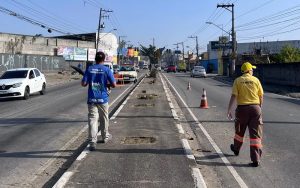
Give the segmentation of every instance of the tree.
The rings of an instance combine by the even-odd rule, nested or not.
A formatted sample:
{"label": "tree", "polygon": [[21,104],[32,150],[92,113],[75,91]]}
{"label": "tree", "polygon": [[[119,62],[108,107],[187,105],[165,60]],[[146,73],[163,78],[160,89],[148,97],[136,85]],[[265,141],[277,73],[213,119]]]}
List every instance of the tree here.
{"label": "tree", "polygon": [[283,47],[278,55],[276,55],[275,59],[280,62],[287,63],[289,63],[300,62],[300,50],[297,48],[295,48],[289,45]]}
{"label": "tree", "polygon": [[151,45],[150,44],[148,48],[142,45],[140,45],[140,54],[144,56],[148,56],[150,60],[151,65],[152,64],[155,64],[157,61],[157,59],[155,55],[156,47]]}

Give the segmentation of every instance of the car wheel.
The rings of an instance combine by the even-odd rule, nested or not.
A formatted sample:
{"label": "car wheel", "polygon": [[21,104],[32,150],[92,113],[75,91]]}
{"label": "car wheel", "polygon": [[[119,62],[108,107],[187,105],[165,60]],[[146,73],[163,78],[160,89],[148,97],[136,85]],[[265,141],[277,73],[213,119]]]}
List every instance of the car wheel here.
{"label": "car wheel", "polygon": [[136,80],[135,78],[134,83],[137,83],[137,79]]}
{"label": "car wheel", "polygon": [[23,99],[25,100],[29,99],[30,93],[30,89],[28,85],[25,89],[24,94],[24,95]]}
{"label": "car wheel", "polygon": [[47,84],[43,83],[42,90],[40,92],[41,95],[45,95],[46,91],[46,85]]}

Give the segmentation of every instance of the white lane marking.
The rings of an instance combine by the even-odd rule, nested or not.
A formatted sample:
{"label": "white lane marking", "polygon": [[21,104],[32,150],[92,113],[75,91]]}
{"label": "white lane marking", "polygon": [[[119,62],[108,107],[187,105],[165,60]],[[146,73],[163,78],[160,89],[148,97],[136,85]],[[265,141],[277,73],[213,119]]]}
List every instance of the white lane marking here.
{"label": "white lane marking", "polygon": [[182,144],[185,151],[185,153],[187,157],[188,158],[194,160],[195,160],[195,158],[192,152],[192,149],[191,149],[187,139],[181,139]]}
{"label": "white lane marking", "polygon": [[179,118],[175,110],[173,109],[171,109],[172,114],[174,119],[176,120],[180,119]]}
{"label": "white lane marking", "polygon": [[[63,188],[69,180],[74,173],[74,172],[67,170],[69,171],[64,172],[64,173],[59,179],[53,187],[54,188]],[[89,144],[84,150],[76,159],[76,161],[79,161],[85,158],[88,153],[89,153],[88,148]],[[121,93],[122,94],[118,96],[111,104],[111,105],[115,103],[129,88],[131,88],[132,87],[128,87],[125,91]],[[132,94],[139,85],[138,83],[137,87],[132,91]],[[85,129],[89,128],[86,125]],[[114,117],[115,115],[116,111],[113,115]],[[140,84],[142,82],[141,80]],[[69,170],[71,168],[70,166]],[[82,133],[79,135],[80,136]],[[126,100],[127,102],[127,99]]]}
{"label": "white lane marking", "polygon": [[82,152],[76,159],[76,161],[80,161],[85,158],[90,151],[89,150],[87,146]]}
{"label": "white lane marking", "polygon": [[192,168],[192,174],[194,178],[195,183],[195,187],[200,188],[207,188],[206,184],[205,183],[204,179],[199,169],[197,168]]}
{"label": "white lane marking", "polygon": [[173,103],[169,103],[171,109],[174,109],[174,107]]}
{"label": "white lane marking", "polygon": [[180,134],[184,134],[184,131],[181,124],[176,124],[176,126],[178,130],[178,131]]}
{"label": "white lane marking", "polygon": [[69,172],[65,172],[59,180],[60,181],[55,182],[57,183],[51,188],[63,188],[68,181],[74,173],[75,172],[67,171]]}
{"label": "white lane marking", "polygon": [[194,114],[182,98],[178,92],[169,80],[165,75],[163,75],[169,84],[173,89],[178,96],[181,101],[186,108],[189,112],[192,117],[202,131],[209,141],[222,160],[223,162],[227,167],[240,186],[240,187],[245,188],[247,188],[248,187],[244,181],[233,167],[226,157],[222,152],[215,142],[211,137],[206,130],[201,124]]}

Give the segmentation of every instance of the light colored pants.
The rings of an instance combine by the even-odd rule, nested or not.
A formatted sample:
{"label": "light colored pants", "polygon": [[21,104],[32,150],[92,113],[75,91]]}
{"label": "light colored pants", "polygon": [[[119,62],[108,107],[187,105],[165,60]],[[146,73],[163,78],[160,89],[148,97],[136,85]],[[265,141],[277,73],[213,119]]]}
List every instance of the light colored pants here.
{"label": "light colored pants", "polygon": [[102,139],[104,139],[106,135],[108,135],[109,118],[108,113],[109,106],[108,103],[104,103],[106,104],[88,104],[88,118],[89,132],[88,137],[89,141],[94,142],[92,143],[97,143],[98,123],[99,119],[100,121],[100,126],[99,126],[101,133]]}

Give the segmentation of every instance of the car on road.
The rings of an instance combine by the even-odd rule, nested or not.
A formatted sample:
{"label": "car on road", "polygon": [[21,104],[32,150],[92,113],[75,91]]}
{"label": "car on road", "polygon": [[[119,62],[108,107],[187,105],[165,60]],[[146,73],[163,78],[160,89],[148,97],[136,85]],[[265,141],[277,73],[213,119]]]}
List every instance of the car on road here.
{"label": "car on road", "polygon": [[193,70],[191,72],[191,77],[206,77],[206,71],[204,67],[202,66],[194,66]]}
{"label": "car on road", "polygon": [[104,62],[104,66],[108,67],[111,71],[113,73],[114,73],[113,64],[112,62]]}
{"label": "car on road", "polygon": [[121,66],[118,73],[120,76],[121,74],[124,80],[124,82],[132,82],[136,83],[137,81],[137,71],[136,71],[134,66]]}
{"label": "car on road", "polygon": [[44,95],[46,91],[46,79],[43,73],[41,73],[38,69],[34,68],[20,68],[16,69],[12,69],[8,70],[5,72],[3,74],[0,78],[0,98],[21,97],[25,100],[29,98],[31,94],[40,92],[39,93],[42,95]]}
{"label": "car on road", "polygon": [[168,65],[167,70],[167,72],[174,72],[175,74],[176,70],[176,66],[174,65]]}

